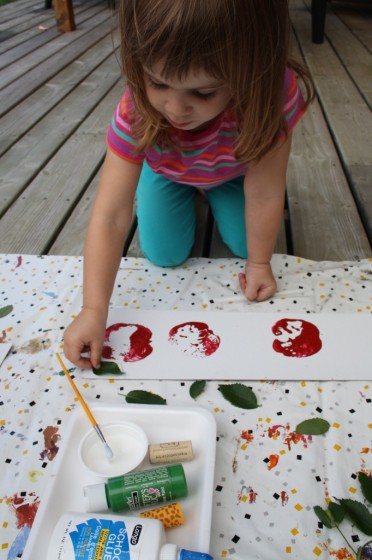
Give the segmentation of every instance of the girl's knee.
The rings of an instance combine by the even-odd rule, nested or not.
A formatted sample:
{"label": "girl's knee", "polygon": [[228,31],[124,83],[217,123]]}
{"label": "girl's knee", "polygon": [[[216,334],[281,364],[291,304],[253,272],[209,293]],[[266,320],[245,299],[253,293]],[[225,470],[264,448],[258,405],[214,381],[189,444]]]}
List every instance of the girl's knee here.
{"label": "girl's knee", "polygon": [[191,252],[191,248],[188,250],[184,248],[178,248],[177,251],[168,251],[163,247],[159,246],[154,248],[142,248],[145,257],[153,264],[157,266],[164,267],[176,267],[182,265],[188,258]]}

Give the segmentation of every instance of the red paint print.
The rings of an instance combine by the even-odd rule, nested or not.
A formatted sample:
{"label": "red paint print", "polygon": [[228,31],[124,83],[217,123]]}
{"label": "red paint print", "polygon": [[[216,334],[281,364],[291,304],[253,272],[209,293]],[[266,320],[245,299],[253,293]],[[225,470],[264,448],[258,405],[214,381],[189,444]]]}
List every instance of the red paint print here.
{"label": "red paint print", "polygon": [[213,332],[205,322],[186,322],[172,328],[169,332],[169,342],[177,346],[183,352],[188,355],[200,358],[208,357],[218,350],[220,343],[220,337]]}
{"label": "red paint print", "polygon": [[28,497],[23,497],[16,493],[9,501],[10,506],[12,511],[15,513],[17,521],[17,528],[20,529],[26,526],[31,528],[33,522],[39,506],[40,502],[39,497],[33,493],[29,493]]}
{"label": "red paint print", "polygon": [[152,339],[152,331],[143,325],[137,324],[117,323],[110,326],[106,329],[105,342],[102,352],[103,358],[110,359],[121,359],[125,362],[135,362],[144,359],[154,351],[151,345]]}
{"label": "red paint print", "polygon": [[304,320],[294,319],[281,319],[272,326],[272,331],[276,337],[273,343],[273,349],[277,352],[289,357],[294,357],[299,358],[311,356],[318,352],[322,347],[322,342],[320,338],[320,334],[318,328],[313,324]]}

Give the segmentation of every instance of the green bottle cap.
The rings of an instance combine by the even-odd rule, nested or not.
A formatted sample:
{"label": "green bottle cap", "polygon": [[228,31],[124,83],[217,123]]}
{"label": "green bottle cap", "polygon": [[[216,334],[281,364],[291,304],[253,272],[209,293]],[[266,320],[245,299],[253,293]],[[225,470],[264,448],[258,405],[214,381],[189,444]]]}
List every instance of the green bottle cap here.
{"label": "green bottle cap", "polygon": [[186,497],[188,494],[187,482],[182,464],[177,464],[175,465],[171,465],[167,467],[171,481],[173,493],[174,493],[174,499],[179,498]]}

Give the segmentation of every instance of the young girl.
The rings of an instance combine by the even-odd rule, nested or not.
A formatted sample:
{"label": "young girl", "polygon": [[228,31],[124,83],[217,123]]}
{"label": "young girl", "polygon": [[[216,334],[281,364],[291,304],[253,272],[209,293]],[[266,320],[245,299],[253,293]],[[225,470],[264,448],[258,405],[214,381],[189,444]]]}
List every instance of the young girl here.
{"label": "young girl", "polygon": [[[248,300],[261,301],[271,296],[277,289],[270,262],[283,212],[286,170],[290,149],[292,129],[303,113],[312,96],[311,81],[306,71],[288,56],[290,27],[287,0],[122,0],[119,4],[123,74],[128,84],[108,130],[108,149],[88,230],[85,248],[83,310],[65,332],[65,355],[79,367],[99,367],[110,297],[123,249],[123,244],[131,222],[135,196],[141,249],[148,260],[160,266],[178,266],[187,259],[194,241],[195,219],[194,197],[196,189],[202,190],[209,202],[222,237],[234,254],[247,260],[244,274],[240,274],[240,285]],[[294,71],[302,81],[306,95],[304,100],[298,88]]]}

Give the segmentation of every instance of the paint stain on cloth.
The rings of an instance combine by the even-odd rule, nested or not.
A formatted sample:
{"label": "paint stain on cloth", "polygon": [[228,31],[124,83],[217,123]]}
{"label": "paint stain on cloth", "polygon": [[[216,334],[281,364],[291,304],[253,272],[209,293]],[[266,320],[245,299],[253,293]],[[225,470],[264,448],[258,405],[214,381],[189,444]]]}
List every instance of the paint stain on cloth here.
{"label": "paint stain on cloth", "polygon": [[29,527],[31,528],[40,503],[39,497],[34,493],[30,493],[27,495],[23,496],[19,494],[15,494],[12,498],[9,499],[9,504],[11,511],[15,514],[16,518],[16,524],[18,529],[21,529],[23,527]]}
{"label": "paint stain on cloth", "polygon": [[44,429],[43,433],[44,437],[44,443],[45,449],[41,452],[40,456],[43,461],[46,457],[50,462],[54,459],[58,452],[60,448],[55,444],[59,441],[60,437],[58,433],[59,428],[54,426],[49,426]]}

